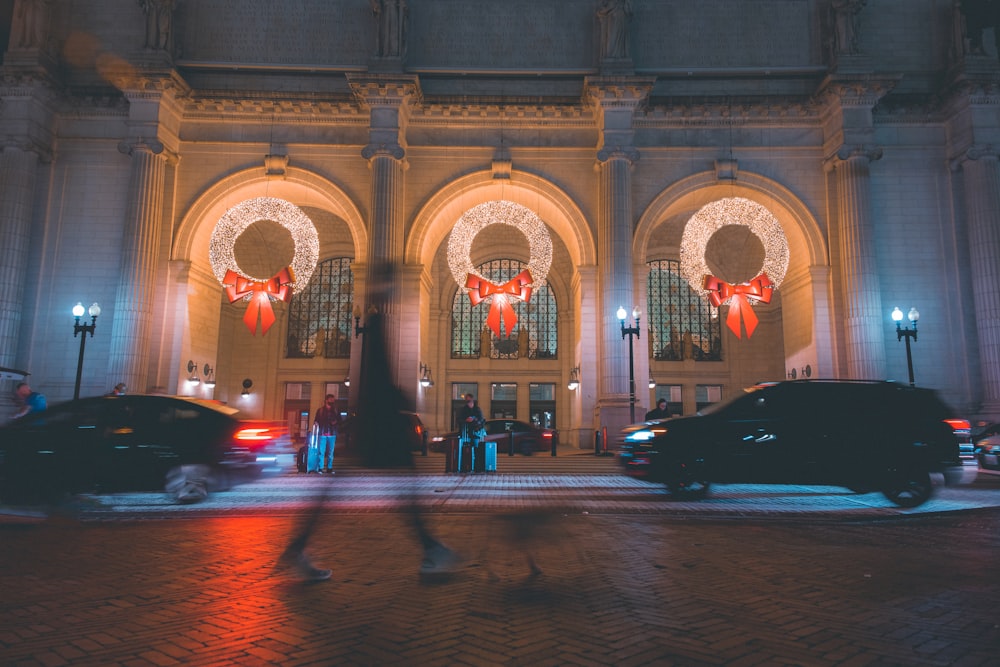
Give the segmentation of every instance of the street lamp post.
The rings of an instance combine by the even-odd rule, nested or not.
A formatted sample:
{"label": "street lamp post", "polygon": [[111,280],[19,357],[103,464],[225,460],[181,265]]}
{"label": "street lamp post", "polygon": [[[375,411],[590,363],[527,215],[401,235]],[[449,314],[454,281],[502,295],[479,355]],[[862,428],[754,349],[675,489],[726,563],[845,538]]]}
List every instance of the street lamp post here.
{"label": "street lamp post", "polygon": [[86,337],[88,333],[93,337],[96,326],[96,320],[102,310],[96,302],[91,305],[87,311],[91,317],[91,324],[81,324],[80,321],[85,311],[81,301],[73,307],[72,312],[75,318],[74,331],[74,338],[80,333],[80,346],[73,398],[75,400],[79,398],[82,374],[82,367],[84,358]]}
{"label": "street lamp post", "polygon": [[919,313],[915,307],[912,307],[907,314],[907,318],[912,324],[912,329],[908,327],[902,328],[900,323],[903,317],[902,311],[896,306],[890,315],[896,324],[897,342],[905,338],[906,344],[906,352],[909,383],[911,387],[915,385],[913,369],[910,339],[917,340],[917,324],[919,317]]}
{"label": "street lamp post", "polygon": [[634,326],[626,327],[625,324],[627,314],[623,306],[620,306],[616,313],[620,323],[622,339],[628,336],[629,344],[629,376],[630,398],[630,419],[631,423],[635,423],[635,412],[636,392],[635,387],[634,364],[633,335],[636,339],[640,337],[640,312],[637,306],[633,308],[632,315],[634,322]]}

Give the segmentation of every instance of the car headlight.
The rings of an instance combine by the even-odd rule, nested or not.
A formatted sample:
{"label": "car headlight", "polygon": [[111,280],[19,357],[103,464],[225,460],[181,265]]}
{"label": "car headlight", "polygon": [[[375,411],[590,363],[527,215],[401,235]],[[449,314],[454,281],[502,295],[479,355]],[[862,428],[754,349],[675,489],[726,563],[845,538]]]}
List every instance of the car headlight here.
{"label": "car headlight", "polygon": [[651,429],[643,429],[628,434],[625,438],[625,442],[645,442],[654,438],[657,434]]}

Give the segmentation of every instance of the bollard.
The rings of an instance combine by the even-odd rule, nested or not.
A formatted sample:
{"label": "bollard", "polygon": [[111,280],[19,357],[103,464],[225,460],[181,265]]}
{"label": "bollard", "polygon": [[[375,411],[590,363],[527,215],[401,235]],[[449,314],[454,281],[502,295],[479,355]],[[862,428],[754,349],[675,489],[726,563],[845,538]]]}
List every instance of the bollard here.
{"label": "bollard", "polygon": [[508,456],[514,456],[514,432],[510,430],[509,435],[509,439]]}
{"label": "bollard", "polygon": [[557,438],[554,433],[551,439],[551,456],[553,457],[557,456]]}
{"label": "bollard", "polygon": [[595,456],[599,456],[601,453],[601,433],[600,429],[595,430],[594,443],[594,452]]}

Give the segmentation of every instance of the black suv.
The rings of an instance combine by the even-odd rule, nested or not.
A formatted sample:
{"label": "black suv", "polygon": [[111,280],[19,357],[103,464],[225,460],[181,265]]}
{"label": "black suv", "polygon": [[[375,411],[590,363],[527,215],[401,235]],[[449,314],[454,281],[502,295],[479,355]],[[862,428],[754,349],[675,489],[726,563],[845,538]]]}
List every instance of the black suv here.
{"label": "black suv", "polygon": [[833,380],[803,380],[756,385],[693,416],[628,426],[619,457],[628,474],[665,484],[673,496],[703,497],[710,482],[824,484],[844,486],[859,493],[879,491],[898,506],[913,507],[925,502],[932,493],[931,472],[953,473],[960,462],[958,441],[949,423],[950,411],[934,391],[888,382]]}

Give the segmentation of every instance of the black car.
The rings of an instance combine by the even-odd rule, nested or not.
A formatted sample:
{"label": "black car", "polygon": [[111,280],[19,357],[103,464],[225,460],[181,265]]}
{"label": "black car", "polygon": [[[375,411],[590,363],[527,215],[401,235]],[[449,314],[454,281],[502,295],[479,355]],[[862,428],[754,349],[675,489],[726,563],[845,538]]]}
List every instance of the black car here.
{"label": "black car", "polygon": [[[426,455],[428,450],[428,436],[427,431],[418,413],[407,411],[400,411],[401,425],[406,431],[402,434],[407,440],[409,450]],[[359,454],[359,430],[361,426],[360,418],[355,414],[345,419],[338,429],[338,433],[335,445],[335,455],[342,454],[355,455]]]}
{"label": "black car", "polygon": [[952,415],[934,391],[888,382],[805,380],[756,385],[695,415],[627,427],[619,458],[629,474],[665,484],[673,496],[704,497],[711,482],[825,484],[844,486],[858,492],[880,491],[897,506],[914,507],[929,499],[932,491],[930,472],[945,472],[947,482],[961,464],[958,441],[948,420]]}
{"label": "black car", "polygon": [[236,412],[219,404],[168,396],[129,395],[86,398],[63,403],[12,421],[0,428],[0,501],[10,503],[50,502],[67,494],[156,490],[163,489],[178,502],[193,502],[206,498],[210,490],[223,489],[259,474],[258,451],[266,442],[231,415]]}

